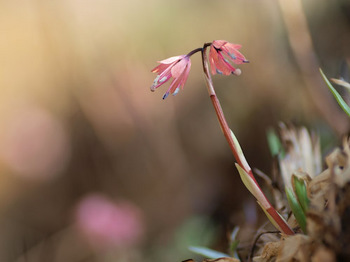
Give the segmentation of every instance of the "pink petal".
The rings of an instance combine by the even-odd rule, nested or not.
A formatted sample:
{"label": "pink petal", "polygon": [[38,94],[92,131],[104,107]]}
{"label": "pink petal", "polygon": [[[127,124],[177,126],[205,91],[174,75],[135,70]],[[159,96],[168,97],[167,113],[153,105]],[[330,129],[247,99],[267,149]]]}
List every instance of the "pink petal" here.
{"label": "pink petal", "polygon": [[161,77],[160,76],[160,75],[157,76],[154,81],[152,86],[151,87],[151,91],[155,91],[155,89],[156,89],[160,86],[165,83],[170,79],[171,75],[169,73],[168,75]]}
{"label": "pink petal", "polygon": [[156,66],[155,68],[150,71],[153,73],[160,73],[167,69],[169,66],[170,65],[159,64],[161,65]]}
{"label": "pink petal", "polygon": [[217,52],[217,58],[215,62],[216,69],[223,73],[224,75],[228,75],[232,74],[235,70],[235,68],[233,67],[227,62],[225,60],[221,53],[222,52]]}
{"label": "pink petal", "polygon": [[182,55],[178,56],[174,56],[160,61],[157,61],[162,64],[170,64],[180,60],[184,58],[185,56],[186,55]]}
{"label": "pink petal", "polygon": [[181,86],[181,88],[182,90],[186,82],[189,75],[189,74],[191,67],[191,62],[189,59],[189,61],[186,68],[184,72],[184,77],[183,75]]}
{"label": "pink petal", "polygon": [[167,93],[173,94],[175,91],[179,86],[181,82],[181,77],[177,77],[179,78],[174,78],[174,79],[170,85],[170,86],[167,91]]}
{"label": "pink petal", "polygon": [[181,60],[174,65],[171,69],[171,73],[174,78],[176,78],[180,76],[183,72],[186,67],[187,63],[188,63],[188,59],[183,59]]}
{"label": "pink petal", "polygon": [[217,52],[213,45],[210,48],[209,55],[209,59],[211,70],[212,75],[215,75],[217,73],[216,70],[217,69],[215,65],[215,64],[218,59]]}
{"label": "pink petal", "polygon": [[180,55],[182,56],[177,56],[171,57],[161,61],[159,61],[157,62],[161,64],[151,70],[151,72],[156,73],[161,73],[173,65],[178,61],[182,59],[186,55]]}
{"label": "pink petal", "polygon": [[243,46],[239,44],[235,44],[227,42],[224,46],[225,48],[231,52],[233,51],[231,50],[238,50]]}
{"label": "pink petal", "polygon": [[215,48],[219,49],[227,43],[228,43],[227,41],[223,40],[214,40],[212,43],[212,44]]}
{"label": "pink petal", "polygon": [[237,44],[226,43],[222,48],[223,52],[230,57],[232,62],[236,64],[241,64],[245,62],[247,62],[246,58],[237,50],[241,48],[241,45]]}
{"label": "pink petal", "polygon": [[172,94],[177,94],[179,88],[183,88],[184,85],[188,77],[191,66],[191,62],[188,58],[188,63],[187,61],[186,66],[183,70],[182,73],[178,77],[173,80],[165,95],[165,99],[167,97],[169,93]]}

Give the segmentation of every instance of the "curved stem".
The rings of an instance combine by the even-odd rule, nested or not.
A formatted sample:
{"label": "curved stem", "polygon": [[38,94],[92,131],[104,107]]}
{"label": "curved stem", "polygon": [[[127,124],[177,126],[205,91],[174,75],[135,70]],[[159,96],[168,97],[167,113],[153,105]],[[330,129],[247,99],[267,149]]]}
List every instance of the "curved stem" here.
{"label": "curved stem", "polygon": [[205,43],[202,49],[202,61],[205,77],[209,95],[213,105],[223,133],[231,149],[236,160],[241,167],[250,175],[252,179],[256,182],[256,181],[249,166],[241,157],[236,146],[231,134],[231,131],[229,127],[225,117],[220,103],[217,97],[213,84],[211,76],[209,72],[207,60],[206,49],[207,47]]}
{"label": "curved stem", "polygon": [[195,50],[190,51],[187,55],[189,57],[196,53],[200,51],[203,51],[203,48],[205,48],[211,45],[211,43],[205,43],[203,47],[194,49]]}
{"label": "curved stem", "polygon": [[204,73],[209,95],[213,105],[223,133],[239,166],[243,169],[252,180],[256,187],[257,192],[255,197],[260,205],[264,204],[263,208],[275,223],[279,230],[285,234],[289,235],[293,235],[294,233],[287,223],[285,221],[272,206],[262,191],[260,187],[254,177],[252,171],[245,158],[237,141],[235,141],[234,135],[229,127],[223,112],[222,108],[218,99],[215,91],[210,72],[209,74],[208,61],[206,51],[207,47],[211,44],[205,43],[201,51],[202,53],[202,62]]}

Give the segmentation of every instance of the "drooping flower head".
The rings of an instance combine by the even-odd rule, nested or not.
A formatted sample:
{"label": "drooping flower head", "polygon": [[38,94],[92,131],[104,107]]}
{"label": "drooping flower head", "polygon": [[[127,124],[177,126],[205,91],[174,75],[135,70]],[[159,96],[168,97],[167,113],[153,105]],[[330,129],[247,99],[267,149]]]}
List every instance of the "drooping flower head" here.
{"label": "drooping flower head", "polygon": [[166,82],[173,76],[173,80],[170,85],[170,86],[164,95],[163,99],[167,98],[171,94],[175,95],[179,92],[180,88],[183,89],[185,83],[188,77],[191,66],[191,61],[189,55],[183,55],[179,56],[176,56],[157,62],[161,64],[159,65],[152,70],[153,73],[157,73],[157,76],[154,81],[151,87],[151,91],[153,91]]}
{"label": "drooping flower head", "polygon": [[234,74],[238,75],[242,72],[240,70],[235,68],[231,65],[230,61],[235,64],[240,64],[250,62],[237,50],[241,48],[241,45],[237,44],[233,44],[223,40],[214,40],[210,46],[209,59],[211,70],[212,75],[218,74],[222,74],[227,75]]}

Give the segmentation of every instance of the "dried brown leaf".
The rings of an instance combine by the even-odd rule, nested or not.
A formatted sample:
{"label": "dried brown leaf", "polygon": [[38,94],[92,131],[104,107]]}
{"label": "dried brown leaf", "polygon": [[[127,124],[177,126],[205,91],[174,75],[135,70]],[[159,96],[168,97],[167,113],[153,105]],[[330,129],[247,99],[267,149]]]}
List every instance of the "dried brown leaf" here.
{"label": "dried brown leaf", "polygon": [[280,160],[280,165],[281,173],[284,182],[287,187],[291,186],[291,176],[297,172],[301,172],[306,173],[309,177],[314,177],[321,172],[321,159],[320,144],[318,136],[314,135],[310,135],[305,127],[300,128],[296,128],[293,126],[287,126],[283,123],[280,124],[281,132],[280,130],[282,141],[286,150],[286,154],[284,158]]}
{"label": "dried brown leaf", "polygon": [[318,247],[311,259],[311,262],[335,262],[336,260],[336,258],[334,252],[329,249],[324,247],[325,246]]}
{"label": "dried brown leaf", "polygon": [[331,78],[332,81],[337,84],[346,88],[350,91],[350,83],[347,82],[341,79],[339,79]]}
{"label": "dried brown leaf", "polygon": [[298,234],[293,236],[292,236],[285,239],[282,243],[282,247],[279,253],[276,261],[278,262],[299,261],[309,261],[308,257],[310,257],[310,239],[307,235]]}
{"label": "dried brown leaf", "polygon": [[270,242],[266,244],[261,255],[262,260],[260,261],[270,261],[271,259],[272,258],[277,257],[277,256],[280,251],[282,243],[282,241],[277,241],[279,242]]}

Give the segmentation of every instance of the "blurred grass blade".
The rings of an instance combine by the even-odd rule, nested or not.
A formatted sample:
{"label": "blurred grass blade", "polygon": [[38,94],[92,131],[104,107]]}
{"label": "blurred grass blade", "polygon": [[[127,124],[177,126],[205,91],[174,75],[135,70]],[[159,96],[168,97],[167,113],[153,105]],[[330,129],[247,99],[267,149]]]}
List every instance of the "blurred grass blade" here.
{"label": "blurred grass blade", "polygon": [[230,246],[229,248],[235,258],[239,259],[238,253],[237,252],[237,248],[239,244],[239,240],[235,238],[237,238],[238,230],[239,232],[239,228],[237,225],[232,232],[230,238]]}
{"label": "blurred grass blade", "polygon": [[191,246],[187,248],[194,253],[202,256],[207,258],[214,259],[225,257],[230,257],[229,255],[224,253],[213,250],[205,247],[195,246]]}
{"label": "blurred grass blade", "polygon": [[344,100],[332,85],[324,74],[322,70],[320,69],[319,69],[322,76],[328,87],[332,93],[338,103],[344,112],[350,117],[350,108],[346,103]]}
{"label": "blurred grass blade", "polygon": [[305,215],[307,211],[309,206],[309,201],[307,193],[307,189],[303,179],[299,179],[297,176],[293,175],[292,178],[292,182],[294,191],[299,202],[304,212]]}
{"label": "blurred grass blade", "polygon": [[299,225],[304,233],[306,233],[306,217],[304,212],[296,197],[293,192],[291,188],[287,187],[285,189],[287,197],[288,202],[291,209]]}
{"label": "blurred grass blade", "polygon": [[271,154],[273,157],[276,156],[283,151],[282,145],[278,136],[275,131],[271,128],[270,127],[267,131],[267,138],[268,144]]}

